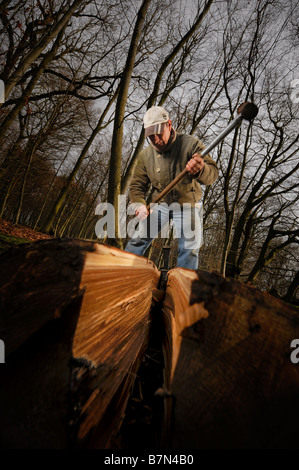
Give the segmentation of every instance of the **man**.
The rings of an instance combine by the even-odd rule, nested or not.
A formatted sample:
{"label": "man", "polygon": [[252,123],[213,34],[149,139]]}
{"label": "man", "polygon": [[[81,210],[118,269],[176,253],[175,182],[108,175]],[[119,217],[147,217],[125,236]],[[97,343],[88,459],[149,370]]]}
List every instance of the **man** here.
{"label": "man", "polygon": [[[198,257],[199,249],[202,244],[202,205],[201,200],[202,192],[200,184],[209,185],[213,184],[218,176],[218,169],[216,164],[210,156],[201,157],[201,152],[204,148],[203,144],[193,136],[177,133],[172,126],[168,113],[163,107],[153,106],[145,112],[144,121],[145,135],[151,145],[140,152],[138,161],[129,190],[130,202],[134,204],[135,214],[138,218],[139,225],[125,249],[127,251],[139,255],[143,255],[149,245],[158,234],[172,218],[178,240],[178,249],[177,266],[192,269],[198,269]],[[153,191],[152,198],[154,199],[186,166],[188,173],[168,195],[158,204],[154,205],[149,214],[146,205],[146,196],[149,186],[152,185]]]}

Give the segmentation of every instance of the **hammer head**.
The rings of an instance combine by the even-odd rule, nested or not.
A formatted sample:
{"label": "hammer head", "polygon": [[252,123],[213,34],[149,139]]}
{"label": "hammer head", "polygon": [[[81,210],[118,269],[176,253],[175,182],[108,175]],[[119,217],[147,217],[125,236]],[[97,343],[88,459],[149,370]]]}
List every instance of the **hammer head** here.
{"label": "hammer head", "polygon": [[237,109],[237,113],[241,115],[243,119],[250,121],[254,119],[258,113],[258,108],[254,103],[250,102],[243,102]]}

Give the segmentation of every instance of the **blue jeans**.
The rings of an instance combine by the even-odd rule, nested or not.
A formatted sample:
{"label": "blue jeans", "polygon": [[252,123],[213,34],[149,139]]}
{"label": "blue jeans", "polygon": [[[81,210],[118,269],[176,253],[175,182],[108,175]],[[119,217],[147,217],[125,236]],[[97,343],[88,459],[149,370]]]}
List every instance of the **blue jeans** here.
{"label": "blue jeans", "polygon": [[164,203],[154,205],[152,213],[145,219],[139,222],[137,227],[137,218],[133,219],[128,226],[128,234],[132,233],[132,237],[126,245],[125,251],[139,255],[143,255],[148,247],[157,236],[160,231],[162,238],[168,238],[170,227],[169,223],[172,219],[175,230],[174,236],[178,239],[178,249],[177,266],[194,270],[198,269],[198,254],[203,242],[203,208],[202,203],[198,203],[194,208],[189,204],[185,204],[181,207],[177,202],[170,205]]}

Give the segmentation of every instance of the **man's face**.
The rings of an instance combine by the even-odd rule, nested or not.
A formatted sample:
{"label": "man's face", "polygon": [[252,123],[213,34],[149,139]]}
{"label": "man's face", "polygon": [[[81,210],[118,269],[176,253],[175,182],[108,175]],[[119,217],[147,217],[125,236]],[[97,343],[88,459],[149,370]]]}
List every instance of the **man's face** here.
{"label": "man's face", "polygon": [[164,127],[163,132],[162,134],[158,134],[150,135],[149,138],[151,142],[158,150],[159,151],[163,151],[167,144],[169,140],[171,133],[171,121],[169,120]]}

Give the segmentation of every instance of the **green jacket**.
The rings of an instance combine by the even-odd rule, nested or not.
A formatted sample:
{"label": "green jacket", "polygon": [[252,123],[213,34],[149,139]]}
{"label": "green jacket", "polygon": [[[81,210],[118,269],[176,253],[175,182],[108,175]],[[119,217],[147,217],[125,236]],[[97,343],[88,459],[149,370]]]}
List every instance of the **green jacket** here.
{"label": "green jacket", "polygon": [[[205,148],[201,141],[191,135],[179,134],[175,132],[174,139],[163,153],[159,153],[150,145],[140,152],[137,165],[130,186],[129,194],[131,203],[141,203],[146,205],[146,195],[150,185],[152,185],[152,193],[151,200],[155,199],[160,193],[185,167],[188,161],[195,153],[199,153]],[[208,154],[204,157],[205,165],[201,172],[193,176],[186,175],[162,201],[168,203],[177,202],[181,205],[184,203],[189,203],[193,206],[200,201],[202,195],[201,184],[210,185],[214,183],[218,176],[218,170],[217,165]]]}

